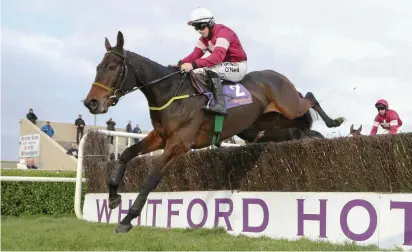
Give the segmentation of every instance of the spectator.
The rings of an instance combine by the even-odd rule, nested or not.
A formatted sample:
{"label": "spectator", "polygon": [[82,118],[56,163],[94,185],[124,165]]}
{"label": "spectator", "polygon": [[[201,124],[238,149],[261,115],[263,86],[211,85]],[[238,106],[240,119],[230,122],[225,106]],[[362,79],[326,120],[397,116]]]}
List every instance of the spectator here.
{"label": "spectator", "polygon": [[69,149],[68,149],[66,153],[67,155],[71,155],[75,157],[76,158],[78,158],[78,149],[73,147]]}
{"label": "spectator", "polygon": [[[108,118],[110,119],[106,122],[107,126],[107,130],[111,131],[115,131],[115,125],[116,125],[115,121],[112,120],[112,118]],[[112,143],[113,145],[113,140],[114,140],[113,136],[110,136],[111,145]]]}
{"label": "spectator", "polygon": [[36,124],[36,120],[38,119],[36,115],[33,111],[34,110],[30,108],[29,111],[30,112],[26,114],[26,118],[32,122],[34,124]]}
{"label": "spectator", "polygon": [[82,116],[83,115],[79,114],[77,119],[76,119],[74,124],[77,126],[77,132],[76,137],[77,143],[78,145],[80,141],[84,134],[84,130],[85,124],[84,119],[83,121]]}
{"label": "spectator", "polygon": [[[132,131],[131,121],[129,120],[127,125],[126,128],[126,132],[131,133]],[[127,141],[127,145],[128,145],[130,140],[131,139],[127,138],[128,140]]]}
{"label": "spectator", "polygon": [[52,126],[51,126],[49,121],[47,121],[46,124],[41,127],[41,131],[42,131],[48,135],[48,136],[52,138],[54,134],[54,130],[53,130]]}
{"label": "spectator", "polygon": [[379,125],[387,132],[389,132],[389,134],[396,134],[399,127],[402,126],[402,122],[396,111],[389,109],[388,103],[385,99],[381,99],[376,102],[375,107],[377,108],[378,112],[374,120],[373,126],[370,133],[371,136],[376,135]]}
{"label": "spectator", "polygon": [[[141,134],[141,130],[139,126],[139,124],[136,124],[135,128],[133,129],[133,133],[140,134]],[[139,142],[141,140],[138,138],[134,138],[134,140],[135,144]]]}
{"label": "spectator", "polygon": [[38,168],[34,163],[34,159],[32,158],[28,158],[27,161],[27,166],[26,164],[27,169],[38,169]]}

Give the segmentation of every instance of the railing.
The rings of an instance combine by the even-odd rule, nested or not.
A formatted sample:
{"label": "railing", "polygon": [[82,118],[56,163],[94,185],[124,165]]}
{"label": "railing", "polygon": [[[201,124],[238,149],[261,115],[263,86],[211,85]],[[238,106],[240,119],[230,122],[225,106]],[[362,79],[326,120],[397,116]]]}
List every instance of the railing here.
{"label": "railing", "polygon": [[[139,139],[143,138],[147,136],[146,134],[140,134],[124,132],[119,132],[104,130],[98,130],[101,132],[115,137],[114,142],[114,152],[115,160],[119,159],[118,158],[119,148],[119,137],[126,137],[127,139],[127,146],[130,147],[131,145],[131,138],[139,138]],[[224,143],[223,142],[221,146],[226,147],[235,146],[239,146],[239,144]],[[148,155],[153,156],[155,152],[150,152],[152,153],[145,154]],[[208,147],[204,148],[205,149],[212,149],[212,145]],[[191,151],[197,151],[192,149]],[[161,150],[161,153],[163,153],[163,150]]]}
{"label": "railing", "polygon": [[[10,176],[1,176],[0,179],[0,181],[4,181],[21,182],[76,182],[77,180],[76,178],[64,177],[38,177]],[[86,178],[85,180],[83,177],[82,182],[86,182]]]}
{"label": "railing", "polygon": [[[74,204],[75,213],[78,219],[82,219],[83,217],[81,206],[81,200],[82,184],[83,180],[82,176],[83,172],[83,157],[84,159],[83,147],[87,137],[87,132],[82,138],[79,144],[78,154],[76,178],[76,184]],[[128,138],[128,146],[130,146],[131,138],[137,138],[141,139],[147,136],[146,134],[138,134],[134,133],[122,132],[111,131],[99,129],[100,130],[96,130],[101,133],[106,135],[115,137],[115,159],[117,159],[118,149],[118,137],[124,137]],[[241,146],[239,144],[223,143],[220,145],[223,147]],[[206,148],[212,148],[211,147]]]}

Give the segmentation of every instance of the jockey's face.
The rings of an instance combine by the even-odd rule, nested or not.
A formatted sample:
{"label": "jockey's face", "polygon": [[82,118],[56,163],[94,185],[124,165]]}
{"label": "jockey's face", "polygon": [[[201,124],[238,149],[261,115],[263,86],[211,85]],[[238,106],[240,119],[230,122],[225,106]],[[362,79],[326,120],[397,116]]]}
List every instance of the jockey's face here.
{"label": "jockey's face", "polygon": [[202,37],[207,37],[209,34],[209,29],[206,24],[196,24],[192,26],[196,29],[195,30],[199,32],[199,35],[200,33]]}
{"label": "jockey's face", "polygon": [[380,114],[383,115],[384,115],[386,111],[386,107],[382,104],[377,104],[376,107]]}

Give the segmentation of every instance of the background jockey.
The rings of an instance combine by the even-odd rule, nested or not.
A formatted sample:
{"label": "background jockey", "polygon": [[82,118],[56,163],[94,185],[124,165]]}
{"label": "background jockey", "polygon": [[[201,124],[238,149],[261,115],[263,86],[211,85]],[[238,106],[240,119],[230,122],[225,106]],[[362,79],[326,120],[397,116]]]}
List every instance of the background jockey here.
{"label": "background jockey", "polygon": [[[235,32],[222,24],[215,24],[214,16],[210,11],[204,8],[197,8],[191,14],[189,22],[187,24],[193,26],[201,35],[192,53],[183,59],[179,61],[178,65],[184,70],[188,72],[192,70],[196,73],[206,74],[211,81],[213,88],[214,96],[216,101],[214,106],[210,107],[205,106],[204,109],[221,114],[226,114],[226,110],[220,78],[233,82],[237,82],[243,79],[247,71],[247,57],[239,40]],[[207,51],[211,53],[208,57],[201,58]]]}
{"label": "background jockey", "polygon": [[373,126],[371,130],[370,135],[372,136],[376,134],[378,129],[378,126],[381,125],[381,127],[387,131],[389,131],[389,134],[396,134],[399,127],[402,126],[402,122],[400,118],[397,113],[394,110],[388,109],[388,102],[385,100],[381,99],[376,102],[375,106],[378,110],[378,113],[374,120]]}

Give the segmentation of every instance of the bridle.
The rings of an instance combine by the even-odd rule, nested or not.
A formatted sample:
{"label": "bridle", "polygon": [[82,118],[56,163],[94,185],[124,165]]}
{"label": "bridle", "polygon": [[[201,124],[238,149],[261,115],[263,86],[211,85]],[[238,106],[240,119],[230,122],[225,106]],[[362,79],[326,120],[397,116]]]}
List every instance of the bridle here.
{"label": "bridle", "polygon": [[[155,84],[176,74],[181,73],[186,73],[182,70],[176,71],[161,78],[151,81],[147,83],[143,84],[144,83],[141,77],[140,77],[136,68],[127,57],[126,50],[123,50],[123,54],[115,51],[109,50],[106,54],[112,53],[122,58],[123,60],[122,68],[119,77],[121,81],[120,86],[116,85],[116,89],[109,87],[95,81],[92,85],[103,89],[112,93],[112,95],[108,97],[115,100],[110,106],[115,106],[118,102],[121,99],[127,94],[143,88],[149,85]],[[124,87],[129,72],[128,64],[134,69],[134,74],[138,80],[143,85],[139,87],[134,87],[130,90],[125,90]],[[120,91],[120,96],[115,95]],[[185,78],[186,74],[182,77]]]}

